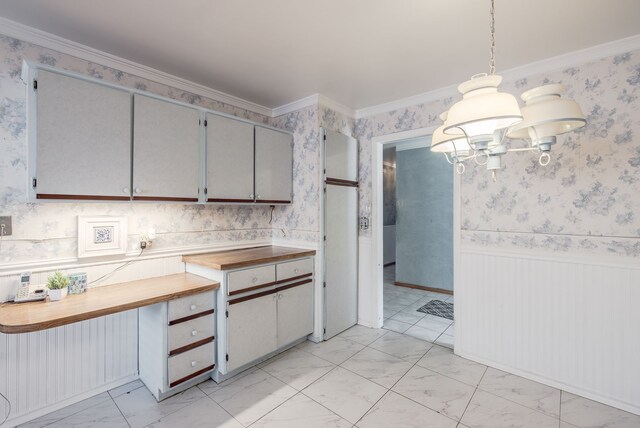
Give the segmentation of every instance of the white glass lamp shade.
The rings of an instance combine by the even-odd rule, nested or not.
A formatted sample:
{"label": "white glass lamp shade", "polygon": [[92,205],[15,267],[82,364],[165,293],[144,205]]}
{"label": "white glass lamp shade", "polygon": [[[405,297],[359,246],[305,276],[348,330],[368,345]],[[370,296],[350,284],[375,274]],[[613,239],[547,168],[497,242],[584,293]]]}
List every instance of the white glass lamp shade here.
{"label": "white glass lamp shade", "polygon": [[[471,149],[468,141],[464,134],[457,129],[458,133],[446,134],[444,132],[445,125],[444,124],[435,130],[432,136],[431,149],[432,152],[441,153],[468,153]],[[447,117],[447,112],[445,112],[440,115],[441,120],[446,121]]]}
{"label": "white glass lamp shade", "polygon": [[477,75],[458,86],[459,92],[463,94],[463,99],[452,106],[448,113],[448,118],[445,124],[444,133],[449,134],[459,132],[461,128],[470,138],[482,135],[492,135],[495,130],[506,128],[522,121],[522,115],[516,98],[510,94],[498,92],[497,89],[503,78],[497,75]]}
{"label": "white glass lamp shade", "polygon": [[508,132],[508,138],[530,138],[534,141],[572,131],[586,125],[586,120],[580,107],[575,101],[560,98],[565,88],[560,84],[551,84],[538,87],[525,92],[521,97],[526,104],[522,109],[523,121],[513,126]]}

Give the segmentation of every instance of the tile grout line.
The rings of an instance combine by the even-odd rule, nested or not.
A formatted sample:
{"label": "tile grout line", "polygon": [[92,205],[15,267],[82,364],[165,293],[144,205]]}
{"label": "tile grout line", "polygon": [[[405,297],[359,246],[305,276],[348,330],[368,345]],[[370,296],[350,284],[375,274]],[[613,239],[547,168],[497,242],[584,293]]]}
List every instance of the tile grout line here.
{"label": "tile grout line", "polygon": [[[126,417],[115,401],[114,397],[113,397],[107,392],[108,395],[112,402],[118,410],[119,412],[122,416],[125,421],[126,424],[131,428],[131,425]],[[139,388],[135,388],[135,389],[124,394],[128,394],[130,392],[137,390]],[[141,387],[143,386],[138,387],[140,388]]]}
{"label": "tile grout line", "polygon": [[225,412],[229,417],[237,422],[238,422],[239,425],[244,426],[241,422],[232,415],[223,407],[218,403],[209,395],[205,393],[205,397],[212,401],[212,402]]}
{"label": "tile grout line", "polygon": [[475,388],[473,393],[470,398],[469,401],[465,407],[465,408],[460,417],[460,420],[458,424],[459,425],[461,424],[464,416],[477,391],[478,391],[480,383],[481,383],[488,370],[488,366],[485,366],[485,371],[484,371]]}

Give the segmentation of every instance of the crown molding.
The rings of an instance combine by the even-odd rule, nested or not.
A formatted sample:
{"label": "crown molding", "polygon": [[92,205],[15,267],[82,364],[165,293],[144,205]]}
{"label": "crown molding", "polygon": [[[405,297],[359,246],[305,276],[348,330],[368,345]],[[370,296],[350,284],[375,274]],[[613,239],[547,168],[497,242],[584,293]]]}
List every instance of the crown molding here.
{"label": "crown molding", "polygon": [[[506,80],[515,80],[537,74],[565,68],[598,60],[609,56],[628,52],[640,49],[640,34],[633,36],[575,51],[534,62],[521,66],[502,71],[498,73]],[[446,87],[385,103],[355,110],[355,118],[358,119],[430,102],[449,96],[458,96],[457,85],[452,85]]]}
{"label": "crown molding", "polygon": [[72,41],[7,19],[0,17],[0,33],[10,37],[82,59],[122,71],[159,83],[237,107],[267,116],[272,118],[272,109],[178,77],[110,54]]}
{"label": "crown molding", "polygon": [[350,118],[355,118],[355,110],[341,103],[327,97],[321,94],[317,94],[319,95],[318,104],[322,105],[346,116]]}
{"label": "crown molding", "polygon": [[320,98],[320,94],[317,93],[289,103],[288,103],[276,108],[272,109],[272,117],[278,117],[311,106],[318,105]]}
{"label": "crown molding", "polygon": [[317,93],[301,99],[300,99],[276,108],[272,109],[272,117],[276,117],[290,113],[310,106],[318,105],[322,105],[340,113],[350,118],[355,118],[355,111],[351,108],[324,95]]}

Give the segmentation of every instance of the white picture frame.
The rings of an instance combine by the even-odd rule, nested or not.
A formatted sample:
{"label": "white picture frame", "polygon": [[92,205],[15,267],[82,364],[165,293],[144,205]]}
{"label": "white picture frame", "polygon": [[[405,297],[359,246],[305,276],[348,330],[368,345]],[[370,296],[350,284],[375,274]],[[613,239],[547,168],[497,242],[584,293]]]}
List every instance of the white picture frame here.
{"label": "white picture frame", "polygon": [[101,257],[108,256],[125,255],[127,248],[127,221],[126,217],[103,216],[78,216],[78,258]]}

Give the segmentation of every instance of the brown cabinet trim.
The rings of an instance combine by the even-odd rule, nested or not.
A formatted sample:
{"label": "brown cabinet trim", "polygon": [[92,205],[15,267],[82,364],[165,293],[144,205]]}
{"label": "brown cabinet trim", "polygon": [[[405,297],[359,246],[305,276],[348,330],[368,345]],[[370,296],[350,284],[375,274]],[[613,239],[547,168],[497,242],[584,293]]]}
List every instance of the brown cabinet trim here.
{"label": "brown cabinet trim", "polygon": [[293,201],[289,200],[267,200],[259,199],[261,200],[256,200],[256,203],[269,204],[289,204]]}
{"label": "brown cabinet trim", "polygon": [[206,311],[191,315],[181,318],[169,321],[168,325],[170,326],[173,325],[178,324],[192,320],[198,318],[213,314],[215,311],[215,309],[211,309]]}
{"label": "brown cabinet trim", "polygon": [[325,180],[325,183],[329,185],[333,185],[349,187],[358,187],[360,182],[356,181],[346,180],[334,178],[330,178],[328,176]]}
{"label": "brown cabinet trim", "polygon": [[276,281],[272,282],[266,283],[242,289],[231,291],[227,295],[231,296],[248,292],[272,286],[277,284],[279,282]]}
{"label": "brown cabinet trim", "polygon": [[147,196],[133,196],[133,201],[164,201],[187,202],[198,202],[198,198],[176,197],[167,197]]}
{"label": "brown cabinet trim", "polygon": [[173,387],[185,382],[196,377],[209,371],[211,371],[215,368],[215,364],[212,365],[205,368],[195,372],[187,376],[170,383],[169,387],[173,388]]}
{"label": "brown cabinet trim", "polygon": [[302,281],[297,282],[273,289],[258,293],[247,296],[245,296],[228,301],[228,304],[231,305],[258,298],[262,297],[292,288],[313,282],[313,279],[309,278],[309,279]]}
{"label": "brown cabinet trim", "polygon": [[274,283],[279,284],[280,284],[295,280],[312,276],[314,274],[310,273],[292,277],[279,280],[278,280]]}
{"label": "brown cabinet trim", "polygon": [[309,279],[307,280],[298,282],[291,284],[286,285],[278,288],[277,289],[278,292],[293,288],[299,286],[310,283],[314,280],[311,279]]}
{"label": "brown cabinet trim", "polygon": [[169,356],[173,356],[190,350],[214,341],[215,340],[215,336],[211,336],[211,337],[206,338],[185,346],[172,350],[169,352]]}
{"label": "brown cabinet trim", "polygon": [[92,195],[77,195],[55,194],[37,194],[36,197],[38,199],[48,199],[71,200],[99,200],[122,201],[130,201],[132,197],[128,196],[114,196]]}
{"label": "brown cabinet trim", "polygon": [[208,197],[207,202],[218,202],[239,203],[252,203],[255,201],[252,199],[241,199],[221,198],[209,198]]}

